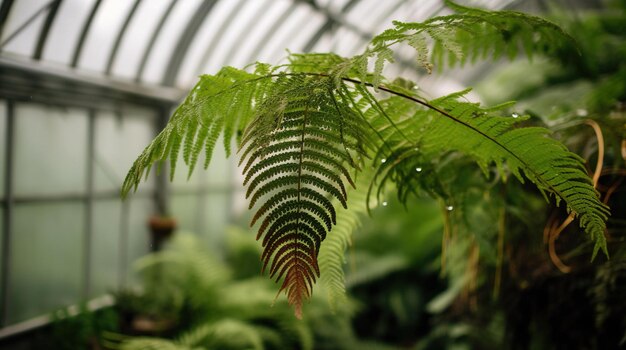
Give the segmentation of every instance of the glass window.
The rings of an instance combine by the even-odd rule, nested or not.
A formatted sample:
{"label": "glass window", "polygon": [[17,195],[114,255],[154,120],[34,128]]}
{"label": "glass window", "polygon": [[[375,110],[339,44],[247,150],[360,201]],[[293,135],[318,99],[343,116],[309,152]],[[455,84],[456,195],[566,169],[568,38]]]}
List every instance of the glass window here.
{"label": "glass window", "polygon": [[110,53],[110,51],[116,39],[120,29],[134,1],[121,1],[104,1],[100,6],[92,23],[84,45],[79,64],[79,67],[100,72],[104,72]]}
{"label": "glass window", "polygon": [[16,323],[49,312],[54,309],[75,303],[81,298],[83,268],[84,216],[84,204],[68,203],[39,204],[17,205],[14,210],[14,226],[11,249],[11,265],[9,273],[9,286],[8,323]]}
{"label": "glass window", "polygon": [[185,0],[177,3],[165,24],[153,48],[142,77],[143,81],[151,83],[161,83],[170,59],[180,38],[184,31],[187,23],[193,16],[194,11],[196,11],[201,3],[201,0]]}
{"label": "glass window", "polygon": [[195,84],[199,75],[207,72],[201,71],[205,62],[201,62],[208,57],[203,57],[212,44],[212,41],[220,37],[221,33],[220,29],[225,21],[229,20],[232,12],[238,6],[238,1],[218,1],[214,6],[207,18],[199,29],[183,61],[177,81],[177,86],[184,88],[188,88]]}
{"label": "glass window", "polygon": [[94,5],[95,0],[67,0],[61,2],[59,9],[48,36],[43,55],[44,59],[69,65],[72,59],[84,25]]}
{"label": "glass window", "polygon": [[[0,242],[3,242],[4,238],[4,211],[3,206],[0,206]],[[0,243],[0,271],[3,271],[3,249],[1,249],[2,245]],[[3,300],[4,296],[2,290],[0,289],[0,300]]]}
{"label": "glass window", "polygon": [[1,50],[27,56],[31,56],[34,52],[38,40],[42,25],[48,12],[43,11],[30,23],[22,29],[21,27],[34,15],[41,9],[49,4],[49,0],[32,0],[28,1],[14,1],[6,23],[4,26],[1,42],[3,42],[19,30],[22,30],[6,44]]}
{"label": "glass window", "polygon": [[130,276],[129,281],[132,284],[137,281],[133,263],[139,258],[150,251],[150,234],[148,226],[148,219],[156,212],[154,203],[152,199],[137,198],[133,198],[130,202],[129,214],[130,212],[127,246],[127,259],[126,263],[129,268],[127,270]]}
{"label": "glass window", "polygon": [[119,48],[118,53],[113,66],[112,72],[114,76],[119,76],[134,79],[139,68],[140,61],[149,42],[163,14],[169,6],[170,1],[162,0],[160,1],[145,1],[141,2],[129,25]]}
{"label": "glass window", "polygon": [[195,170],[190,178],[188,179],[189,168],[184,162],[182,158],[182,151],[179,157],[176,167],[176,171],[172,186],[174,190],[179,189],[192,189],[205,186],[218,187],[223,188],[229,186],[233,177],[231,164],[236,160],[236,147],[233,146],[230,158],[226,158],[226,155],[221,137],[217,142],[212,155],[209,166],[205,171],[204,166],[205,159],[204,150],[200,153]]}
{"label": "glass window", "polygon": [[93,206],[93,220],[91,246],[91,269],[90,273],[91,283],[91,296],[94,297],[109,292],[117,287],[119,282],[119,275],[121,259],[120,248],[121,222],[121,214],[122,208],[120,200],[116,199],[114,200],[108,200],[96,201]]}
{"label": "glass window", "polygon": [[201,196],[196,194],[175,194],[170,197],[170,202],[171,214],[177,221],[179,230],[201,234],[202,229],[202,225],[200,218],[203,213],[201,200]]}
{"label": "glass window", "polygon": [[253,54],[252,50],[256,48],[257,44],[261,42],[263,38],[266,34],[266,30],[270,29],[276,20],[292,5],[288,2],[272,2],[270,3],[265,3],[258,9],[252,13],[253,19],[247,19],[243,21],[253,23],[257,26],[252,25],[248,25],[248,33],[243,34],[246,41],[246,45],[237,45],[237,42],[231,44],[230,52],[234,56],[225,58],[229,61],[224,63],[238,67],[243,67],[258,60],[256,57],[248,58]]}
{"label": "glass window", "polygon": [[[205,43],[201,49],[202,57],[199,58],[198,63],[194,70],[196,74],[203,74],[207,73],[212,74],[217,70],[211,70],[208,66],[208,62],[216,50],[215,49],[223,37],[219,33],[227,32],[232,24],[233,18],[241,9],[245,4],[246,0],[220,1],[207,20],[207,28],[208,35],[204,36],[204,28],[199,36]],[[185,72],[185,67],[182,67],[181,72]],[[200,49],[196,46],[190,50]]]}
{"label": "glass window", "polygon": [[15,196],[73,193],[81,193],[85,191],[86,183],[87,111],[78,109],[65,109],[33,104],[17,104],[15,108],[15,181]]}
{"label": "glass window", "polygon": [[221,67],[227,64],[229,65],[235,63],[235,57],[230,56],[236,53],[237,48],[242,47],[248,39],[249,31],[255,22],[258,21],[258,16],[263,15],[264,9],[267,5],[266,1],[254,1],[252,2],[247,2],[239,12],[235,14],[235,19],[231,22],[230,26],[220,33],[219,43],[212,54],[209,62],[209,67],[211,67],[211,71],[217,71]]}
{"label": "glass window", "polygon": [[224,238],[225,234],[224,230],[230,221],[231,209],[231,203],[230,199],[231,195],[228,191],[223,193],[211,193],[205,196],[200,217],[202,221],[202,226],[205,230],[205,232],[197,232],[204,237],[206,242],[214,251],[219,252],[223,251]]}
{"label": "glass window", "polygon": [[[150,142],[154,135],[154,129],[155,115],[151,111],[142,109],[125,110],[121,115],[110,112],[98,112],[95,122],[95,155],[94,186],[96,191],[118,191],[128,171],[139,154]],[[154,176],[150,176],[147,182],[141,184],[139,189],[152,189],[154,182]]]}
{"label": "glass window", "polygon": [[0,198],[4,197],[5,188],[4,184],[6,173],[5,165],[6,161],[6,146],[7,110],[6,101],[0,99]]}
{"label": "glass window", "polygon": [[[299,6],[296,10],[285,22],[280,31],[276,33],[261,52],[260,59],[272,63],[276,63],[287,55],[287,50],[294,52],[301,52],[310,39],[325,22],[326,18],[318,12],[312,10],[307,6]],[[320,51],[327,51],[327,48]]]}

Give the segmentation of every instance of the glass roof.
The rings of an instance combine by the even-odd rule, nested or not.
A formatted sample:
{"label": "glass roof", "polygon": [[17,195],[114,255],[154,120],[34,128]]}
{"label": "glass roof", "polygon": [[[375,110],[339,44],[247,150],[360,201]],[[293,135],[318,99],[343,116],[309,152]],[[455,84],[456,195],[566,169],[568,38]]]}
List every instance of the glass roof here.
{"label": "glass roof", "polygon": [[[201,73],[213,73],[226,64],[241,67],[257,61],[277,63],[286,56],[287,50],[294,52],[335,52],[341,55],[350,56],[362,51],[371,36],[390,26],[392,20],[418,21],[446,12],[441,0],[160,0],[4,0],[0,6],[0,56],[19,60],[36,61],[81,73],[95,74],[107,79],[120,80],[146,85],[156,85],[188,89]],[[391,76],[400,74],[413,79],[418,79],[412,65],[412,52],[401,53],[394,72],[388,72]],[[515,0],[480,1],[470,3],[490,8],[509,7]]]}

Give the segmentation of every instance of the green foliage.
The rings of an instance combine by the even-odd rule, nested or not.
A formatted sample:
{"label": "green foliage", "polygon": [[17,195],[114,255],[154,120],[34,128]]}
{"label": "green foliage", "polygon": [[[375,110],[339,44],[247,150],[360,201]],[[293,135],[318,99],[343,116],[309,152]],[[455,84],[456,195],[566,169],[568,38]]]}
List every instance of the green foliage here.
{"label": "green foliage", "polygon": [[[233,280],[233,274],[225,264],[215,259],[208,251],[204,250],[196,237],[190,234],[178,233],[165,250],[141,258],[135,265],[142,277],[141,287],[137,292],[134,303],[118,299],[117,306],[121,314],[131,313],[132,318],[139,316],[153,320],[169,320],[173,328],[167,332],[156,332],[150,336],[106,335],[110,348],[128,350],[151,349],[205,349],[286,349],[290,348],[313,349],[314,331],[309,323],[315,322],[314,315],[308,316],[301,322],[294,323],[289,305],[283,301],[275,301],[275,292],[271,282],[257,277]],[[321,317],[328,317],[330,312],[323,301],[319,300],[310,307]],[[247,249],[248,243],[240,241],[239,245],[235,244],[229,253],[240,256],[238,250]],[[350,314],[345,306],[337,309],[337,319],[343,319]],[[137,334],[132,328],[128,333]],[[269,309],[268,304],[275,304]]]}
{"label": "green foliage", "polygon": [[[174,176],[174,165],[181,152],[191,174],[201,153],[206,153],[206,168],[219,135],[223,136],[227,154],[236,134],[251,207],[259,206],[251,223],[261,222],[257,238],[263,238],[263,266],[269,266],[269,275],[283,281],[281,287],[299,316],[303,301],[310,297],[314,282],[319,275],[318,258],[322,242],[337,221],[338,205],[347,206],[347,183],[354,186],[353,175],[368,167],[375,167],[377,185],[396,184],[400,201],[406,202],[409,196],[423,191],[450,204],[459,193],[445,188],[443,178],[433,169],[455,151],[471,157],[488,177],[492,173],[504,179],[511,173],[521,181],[528,178],[547,198],[550,194],[578,215],[580,223],[595,243],[594,256],[598,249],[606,250],[604,231],[608,210],[599,200],[580,158],[549,137],[547,129],[521,126],[527,117],[503,117],[508,104],[487,109],[464,100],[467,90],[429,101],[416,91],[408,89],[413,83],[402,80],[390,82],[382,76],[385,65],[393,60],[395,43],[405,43],[417,50],[418,63],[428,68],[447,59],[450,65],[487,55],[515,57],[522,46],[528,55],[539,48],[554,51],[570,39],[558,26],[537,17],[509,11],[490,12],[450,4],[457,13],[433,18],[422,23],[395,23],[395,27],[374,38],[365,53],[349,59],[330,54],[290,54],[289,64],[273,67],[259,63],[253,72],[227,67],[215,75],[205,75],[178,108],[165,128],[135,161],[123,184],[123,195],[136,187],[153,164],[170,161],[170,175]],[[342,253],[347,241],[345,233],[329,249]],[[341,275],[335,272],[329,283],[336,285]],[[340,259],[328,259],[338,265]]]}
{"label": "green foliage", "polygon": [[362,216],[367,212],[367,189],[373,178],[373,173],[372,169],[368,167],[358,174],[359,176],[355,182],[355,188],[349,192],[349,198],[346,204],[346,208],[341,208],[337,209],[337,216],[336,225],[333,229],[332,233],[322,244],[318,258],[319,262],[321,278],[320,277],[321,284],[326,292],[327,298],[332,307],[336,307],[338,303],[346,301],[345,290],[344,255],[352,240],[352,234],[361,224]]}
{"label": "green foliage", "polygon": [[99,338],[103,332],[118,331],[118,314],[109,307],[94,311],[89,309],[86,303],[82,303],[77,306],[77,310],[70,310],[67,308],[60,309],[52,313],[51,340],[57,350],[86,350],[90,349],[94,346],[100,345]]}

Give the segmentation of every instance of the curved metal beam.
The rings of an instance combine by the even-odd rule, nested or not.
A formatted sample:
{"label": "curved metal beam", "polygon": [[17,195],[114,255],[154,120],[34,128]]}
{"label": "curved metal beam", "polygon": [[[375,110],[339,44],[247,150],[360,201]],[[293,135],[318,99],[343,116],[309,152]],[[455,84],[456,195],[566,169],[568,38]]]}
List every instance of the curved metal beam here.
{"label": "curved metal beam", "polygon": [[[241,31],[237,37],[230,44],[231,46],[224,58],[222,65],[225,63],[230,64],[232,63],[232,60],[235,56],[238,50],[239,50],[245,45],[241,45],[247,35],[251,32],[253,32],[258,25],[260,21],[261,16],[265,14],[269,10],[270,6],[266,6],[261,9],[263,13],[259,13],[255,21],[251,21],[248,26]],[[279,22],[284,20],[284,18],[281,18],[274,21],[274,27]],[[261,41],[257,44],[262,45],[267,44],[267,42]],[[244,64],[248,64],[253,62],[244,62]],[[292,3],[291,8],[294,4]]]}
{"label": "curved metal beam", "polygon": [[[207,48],[204,52],[195,70],[196,74],[201,74],[203,68],[206,61],[208,61],[209,57],[223,37],[222,35],[214,35],[213,39]],[[215,33],[224,33],[230,26],[236,17],[236,14],[240,11],[244,4],[245,4],[246,0],[240,0],[238,4],[230,11],[225,20],[220,27]]]}
{"label": "curved metal beam", "polygon": [[164,25],[172,11],[174,7],[177,3],[177,0],[171,0],[171,3],[163,14],[153,33],[140,61],[139,67],[135,76],[135,83],[140,81],[148,59],[156,41],[161,32]]}
{"label": "curved metal beam", "polygon": [[81,55],[85,40],[89,32],[94,18],[103,0],[96,0],[91,10],[89,15],[86,20],[84,24],[72,58],[70,65],[70,67],[75,68],[77,65]]}
{"label": "curved metal beam", "polygon": [[4,0],[0,6],[0,38],[2,38],[2,36],[3,30],[7,22],[7,19],[13,4],[14,0]]}
{"label": "curved metal beam", "polygon": [[62,0],[56,0],[51,3],[49,9],[48,14],[44,23],[41,29],[36,48],[33,55],[33,59],[37,60],[41,59],[48,35],[51,27],[58,12],[58,10],[61,4]]}
{"label": "curved metal beam", "polygon": [[272,25],[267,31],[261,40],[259,41],[246,60],[246,62],[252,62],[253,60],[257,60],[259,55],[262,50],[267,44],[271,38],[280,28],[293,13],[298,6],[298,2],[292,2],[290,6],[276,19]]}
{"label": "curved metal beam", "polygon": [[[306,3],[311,5],[316,11],[322,12],[327,16],[327,20],[318,30],[311,38],[304,47],[303,52],[310,52],[314,47],[325,34],[330,31],[337,25],[346,25],[345,21],[341,20],[327,10],[320,8],[316,3],[306,2]],[[341,11],[342,14],[348,13],[360,0],[351,0],[345,4]],[[365,34],[366,40],[369,40],[372,36],[365,33],[357,33],[361,36]]]}
{"label": "curved metal beam", "polygon": [[171,56],[164,76],[162,81],[162,85],[169,86],[173,86],[174,84],[184,58],[198,30],[214,6],[217,2],[217,0],[205,0],[198,8],[188,23],[188,24],[180,38]]}
{"label": "curved metal beam", "polygon": [[142,0],[136,0],[129,12],[117,36],[113,46],[111,50],[107,64],[105,70],[105,75],[110,75],[115,59],[125,33],[134,15]]}

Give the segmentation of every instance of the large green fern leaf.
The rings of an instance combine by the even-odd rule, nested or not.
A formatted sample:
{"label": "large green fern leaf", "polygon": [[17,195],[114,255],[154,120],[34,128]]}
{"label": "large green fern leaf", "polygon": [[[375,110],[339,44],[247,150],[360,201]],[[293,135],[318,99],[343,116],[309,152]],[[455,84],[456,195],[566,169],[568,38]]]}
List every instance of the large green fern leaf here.
{"label": "large green fern leaf", "polygon": [[381,163],[376,177],[381,184],[387,181],[397,182],[399,198],[404,201],[409,193],[414,193],[421,188],[433,191],[439,196],[450,196],[442,191],[437,193],[440,188],[429,176],[429,163],[449,151],[459,151],[472,157],[488,176],[492,163],[503,178],[509,172],[523,182],[526,177],[545,195],[553,195],[557,203],[565,201],[568,211],[573,211],[578,215],[580,224],[595,242],[594,255],[601,249],[606,253],[606,243],[604,235],[605,222],[609,213],[608,208],[600,202],[580,157],[569,151],[559,142],[547,136],[549,130],[538,127],[518,127],[529,118],[515,114],[507,117],[499,116],[506,105],[483,109],[478,104],[463,101],[467,90],[427,102],[405,92],[394,92],[398,95],[381,102],[379,106],[373,106],[367,115],[375,119],[382,119],[379,115],[387,110],[404,111],[393,115],[398,119],[398,128],[389,128],[384,124],[377,126],[386,135],[385,139],[393,151],[385,152],[382,148],[376,158]]}
{"label": "large green fern leaf", "polygon": [[315,280],[320,274],[317,258],[321,243],[336,222],[336,211],[331,199],[335,198],[345,209],[347,198],[346,183],[354,184],[348,169],[358,167],[349,150],[362,150],[367,139],[363,129],[364,121],[338,98],[331,79],[296,74],[278,78],[285,89],[279,89],[260,106],[257,118],[251,122],[244,135],[241,147],[244,156],[240,162],[245,165],[243,170],[251,209],[262,197],[263,201],[250,223],[261,222],[256,239],[262,239],[263,250],[262,258],[264,271],[269,265],[269,275],[277,280],[284,280],[279,291],[285,291],[291,304],[295,306],[297,316],[301,317],[301,309],[304,299],[310,296]]}

